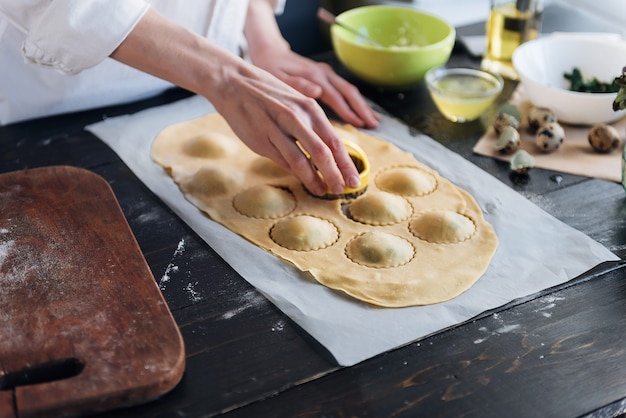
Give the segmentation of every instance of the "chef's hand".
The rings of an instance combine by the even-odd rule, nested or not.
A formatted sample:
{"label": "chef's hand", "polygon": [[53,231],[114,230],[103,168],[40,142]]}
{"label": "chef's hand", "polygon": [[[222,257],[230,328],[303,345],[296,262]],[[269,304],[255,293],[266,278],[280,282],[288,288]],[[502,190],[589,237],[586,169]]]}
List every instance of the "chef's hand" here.
{"label": "chef's hand", "polygon": [[[359,175],[341,140],[337,135],[324,112],[315,99],[307,97],[270,74],[248,63],[248,67],[240,68],[236,71],[223,70],[225,78],[217,92],[211,92],[210,99],[220,114],[224,116],[238,137],[254,151],[271,159],[300,179],[307,189],[316,195],[322,195],[329,189],[334,194],[340,194],[345,186],[356,188],[360,183]],[[304,151],[310,155],[310,161],[306,158]],[[318,169],[320,174],[314,169],[313,165]]]}
{"label": "chef's hand", "polygon": [[346,122],[358,127],[369,128],[374,128],[379,125],[380,117],[365,100],[356,87],[338,75],[328,64],[316,62],[293,52],[288,44],[281,35],[274,16],[272,8],[267,0],[252,0],[249,6],[245,34],[248,41],[250,58],[255,65],[266,70],[308,97],[318,99],[327,105],[340,117]]}
{"label": "chef's hand", "polygon": [[284,50],[277,48],[270,48],[269,51],[259,54],[250,54],[254,64],[268,71],[306,96],[317,99],[329,106],[341,119],[354,126],[366,128],[374,128],[378,126],[380,117],[365,100],[356,87],[335,73],[327,63],[318,63],[294,53],[290,50]]}
{"label": "chef's hand", "polygon": [[[334,194],[343,192],[344,185],[355,189],[360,183],[358,172],[324,112],[315,99],[304,95],[268,72],[253,65],[162,16],[151,8],[142,18],[127,37],[110,56],[114,59],[173,83],[207,98],[246,145],[259,154],[270,158],[299,178],[307,189],[317,195],[323,195],[327,189]],[[303,150],[311,157],[309,162]]]}

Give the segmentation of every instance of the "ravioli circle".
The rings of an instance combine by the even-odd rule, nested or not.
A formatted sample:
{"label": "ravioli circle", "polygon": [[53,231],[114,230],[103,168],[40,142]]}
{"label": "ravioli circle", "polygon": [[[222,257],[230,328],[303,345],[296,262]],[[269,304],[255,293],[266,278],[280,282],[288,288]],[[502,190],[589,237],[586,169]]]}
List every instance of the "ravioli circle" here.
{"label": "ravioli circle", "polygon": [[415,251],[414,247],[406,240],[397,236],[383,232],[374,231],[372,232],[366,232],[357,236],[350,241],[346,248],[346,254],[349,259],[358,264],[370,267],[379,268],[384,268],[397,267],[406,264],[413,258]]}
{"label": "ravioli circle", "polygon": [[288,190],[268,185],[260,184],[251,187],[236,195],[233,200],[233,205],[237,211],[244,215],[255,218],[266,219],[272,219],[285,216],[292,212],[296,206],[296,202],[294,197]]}
{"label": "ravioli circle", "polygon": [[311,251],[323,249],[332,245],[339,238],[339,233],[335,225],[328,221],[314,216],[306,215],[298,215],[278,222],[270,229],[270,236],[273,241],[280,246],[291,250],[302,251]]}
{"label": "ravioli circle", "polygon": [[282,168],[277,164],[271,160],[263,157],[259,157],[253,161],[250,165],[250,170],[255,173],[261,175],[265,177],[273,178],[287,176],[289,173]]}
{"label": "ravioli circle", "polygon": [[243,174],[237,170],[222,168],[224,167],[204,166],[197,170],[192,176],[185,180],[180,180],[180,185],[182,190],[195,196],[204,197],[210,197],[222,195],[231,191],[240,185],[243,181]]}
{"label": "ravioli circle", "polygon": [[189,156],[201,158],[221,158],[232,154],[235,147],[232,143],[233,139],[218,133],[214,133],[208,134],[204,132],[183,141],[182,146],[182,150]]}
{"label": "ravioli circle", "polygon": [[416,167],[395,167],[387,170],[378,175],[376,179],[376,183],[381,190],[405,196],[423,196],[432,193],[437,187],[437,180],[433,175],[423,170]]}
{"label": "ravioli circle", "polygon": [[469,217],[450,210],[434,210],[425,212],[410,221],[409,228],[412,234],[425,241],[438,244],[452,244],[462,242],[471,238],[476,231],[476,225]]}
{"label": "ravioli circle", "polygon": [[412,207],[405,199],[400,196],[384,192],[378,192],[373,191],[363,195],[354,200],[348,207],[348,211],[351,218],[359,222],[366,224],[379,226],[396,224],[408,218],[412,213]]}

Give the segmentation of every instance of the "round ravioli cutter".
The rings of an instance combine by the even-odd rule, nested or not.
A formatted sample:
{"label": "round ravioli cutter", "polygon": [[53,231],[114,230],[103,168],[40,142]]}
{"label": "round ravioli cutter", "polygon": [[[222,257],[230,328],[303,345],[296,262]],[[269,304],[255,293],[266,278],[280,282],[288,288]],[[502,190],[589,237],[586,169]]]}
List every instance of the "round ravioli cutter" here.
{"label": "round ravioli cutter", "polygon": [[340,198],[351,199],[355,198],[364,193],[368,186],[370,173],[370,165],[366,154],[363,149],[353,142],[345,139],[341,139],[346,147],[348,153],[358,171],[361,183],[357,188],[346,187],[341,194],[334,194],[329,191],[321,197],[325,199],[338,199]]}

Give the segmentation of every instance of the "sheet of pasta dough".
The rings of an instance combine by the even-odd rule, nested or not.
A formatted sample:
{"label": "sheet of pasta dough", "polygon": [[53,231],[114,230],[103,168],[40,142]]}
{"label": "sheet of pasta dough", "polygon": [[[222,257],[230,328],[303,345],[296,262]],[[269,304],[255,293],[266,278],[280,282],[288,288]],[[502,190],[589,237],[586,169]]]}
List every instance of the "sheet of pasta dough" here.
{"label": "sheet of pasta dough", "polygon": [[203,117],[169,126],[158,134],[153,143],[151,153],[153,160],[162,166],[178,185],[187,199],[211,218],[260,247],[309,274],[317,282],[371,304],[386,307],[399,307],[439,303],[455,297],[471,287],[486,270],[498,246],[498,241],[492,226],[486,222],[474,198],[407,153],[387,142],[346,125],[334,124],[339,136],[354,142],[366,152],[371,166],[370,181],[365,192],[354,199],[320,199],[309,194],[297,179],[269,160],[250,151],[235,135],[220,114],[210,114]]}

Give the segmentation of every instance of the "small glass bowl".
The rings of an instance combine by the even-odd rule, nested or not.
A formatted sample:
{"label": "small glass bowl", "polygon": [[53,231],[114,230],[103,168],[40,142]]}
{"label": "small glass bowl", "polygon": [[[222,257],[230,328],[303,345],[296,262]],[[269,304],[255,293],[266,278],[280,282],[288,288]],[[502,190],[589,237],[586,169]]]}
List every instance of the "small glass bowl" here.
{"label": "small glass bowl", "polygon": [[432,98],[439,111],[449,120],[456,122],[468,122],[478,119],[490,106],[502,91],[504,82],[500,75],[481,70],[469,68],[453,68],[437,67],[428,71],[425,76],[425,82]]}

